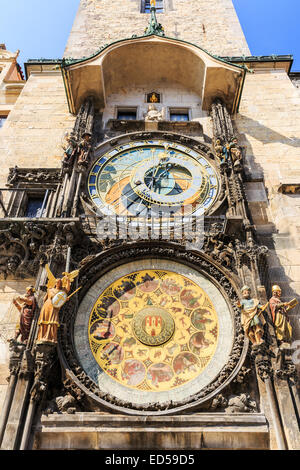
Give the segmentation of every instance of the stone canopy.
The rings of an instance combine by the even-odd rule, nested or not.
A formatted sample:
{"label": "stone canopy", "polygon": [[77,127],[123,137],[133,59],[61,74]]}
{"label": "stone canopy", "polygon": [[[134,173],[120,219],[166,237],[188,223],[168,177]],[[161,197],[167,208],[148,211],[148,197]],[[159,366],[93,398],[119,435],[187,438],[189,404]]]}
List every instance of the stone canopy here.
{"label": "stone canopy", "polygon": [[240,98],[246,69],[238,65],[233,65],[221,59],[211,55],[197,46],[180,40],[163,37],[156,35],[151,35],[118,41],[105,47],[100,51],[91,57],[78,60],[63,60],[62,68],[69,105],[71,113],[76,113],[86,98],[92,96],[95,101],[95,105],[100,109],[105,107],[107,95],[114,93],[118,93],[120,89],[132,86],[138,87],[147,84],[151,87],[151,83],[157,82],[183,85],[198,94],[201,99],[203,110],[208,111],[212,103],[216,98],[220,98],[225,102],[230,113],[236,113]]}

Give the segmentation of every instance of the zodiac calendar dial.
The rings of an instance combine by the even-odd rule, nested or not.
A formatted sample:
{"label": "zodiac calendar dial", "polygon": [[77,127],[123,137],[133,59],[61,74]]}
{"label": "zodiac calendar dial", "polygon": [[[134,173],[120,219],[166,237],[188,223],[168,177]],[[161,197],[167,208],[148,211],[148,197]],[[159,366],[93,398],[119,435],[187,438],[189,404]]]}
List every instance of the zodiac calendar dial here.
{"label": "zodiac calendar dial", "polygon": [[197,152],[180,144],[167,142],[153,139],[127,143],[116,147],[102,156],[94,163],[88,178],[88,192],[95,206],[104,214],[116,214],[126,216],[142,216],[147,214],[150,208],[167,209],[174,214],[193,214],[207,212],[215,201],[219,191],[219,181],[216,171],[211,163],[203,156]]}
{"label": "zodiac calendar dial", "polygon": [[182,275],[166,270],[147,269],[131,273],[118,279],[110,284],[97,299],[90,315],[88,327],[89,347],[99,367],[99,374],[105,374],[115,381],[127,388],[144,391],[157,392],[175,389],[191,381],[201,374],[213,358],[218,340],[219,328],[218,316],[211,300],[207,294],[199,285]]}

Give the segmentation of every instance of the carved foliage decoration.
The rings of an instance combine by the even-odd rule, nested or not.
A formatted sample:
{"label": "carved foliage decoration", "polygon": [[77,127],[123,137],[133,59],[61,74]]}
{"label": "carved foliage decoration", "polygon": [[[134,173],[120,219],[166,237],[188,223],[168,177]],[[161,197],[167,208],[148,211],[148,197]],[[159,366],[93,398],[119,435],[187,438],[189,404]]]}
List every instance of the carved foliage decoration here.
{"label": "carved foliage decoration", "polygon": [[34,352],[34,379],[33,384],[30,391],[31,399],[32,400],[37,402],[41,400],[47,388],[48,377],[51,371],[51,364],[55,361],[56,355],[56,349],[54,344],[42,343],[44,344],[36,344]]}
{"label": "carved foliage decoration", "polygon": [[23,278],[34,277],[37,273],[39,266],[44,264],[51,258],[57,262],[64,262],[68,246],[71,246],[84,236],[79,225],[75,223],[51,222],[34,222],[30,221],[26,222],[11,222],[3,220],[0,226],[0,276],[5,279],[10,276],[17,278]]}
{"label": "carved foliage decoration", "polygon": [[22,183],[28,185],[38,183],[38,184],[45,183],[52,183],[56,184],[60,182],[61,178],[61,172],[59,169],[43,168],[20,168],[16,166],[9,169],[9,174],[7,180],[7,186],[14,186],[17,184]]}

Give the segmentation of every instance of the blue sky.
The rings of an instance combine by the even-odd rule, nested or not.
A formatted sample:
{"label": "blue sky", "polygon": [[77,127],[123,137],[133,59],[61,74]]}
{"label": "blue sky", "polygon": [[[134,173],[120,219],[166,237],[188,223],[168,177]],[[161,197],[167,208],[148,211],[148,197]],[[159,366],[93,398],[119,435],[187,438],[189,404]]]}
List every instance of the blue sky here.
{"label": "blue sky", "polygon": [[[20,49],[19,61],[21,65],[30,58],[61,58],[71,29],[80,0],[0,0],[0,42],[6,43],[7,49],[13,51]],[[233,0],[234,4],[251,51],[252,55],[291,54],[295,57],[292,71],[300,71],[300,30],[299,26],[300,10],[300,0]]]}

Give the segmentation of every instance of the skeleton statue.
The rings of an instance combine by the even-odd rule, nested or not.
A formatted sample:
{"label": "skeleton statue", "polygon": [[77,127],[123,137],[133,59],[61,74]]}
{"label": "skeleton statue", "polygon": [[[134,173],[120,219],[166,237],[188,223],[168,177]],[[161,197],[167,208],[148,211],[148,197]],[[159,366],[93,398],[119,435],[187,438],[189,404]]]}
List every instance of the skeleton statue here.
{"label": "skeleton statue", "polygon": [[87,166],[89,162],[89,158],[91,149],[91,135],[89,132],[85,132],[82,137],[81,141],[78,145],[78,156],[77,161],[78,165]]}
{"label": "skeleton statue", "polygon": [[216,139],[214,145],[214,146],[216,153],[217,157],[220,159],[220,163],[224,163],[225,159],[223,153],[223,147],[220,139]]}
{"label": "skeleton statue", "polygon": [[237,169],[241,167],[242,153],[240,147],[238,146],[238,142],[236,138],[234,138],[230,143],[228,149],[229,147],[229,150],[233,166]]}
{"label": "skeleton statue", "polygon": [[63,165],[68,167],[72,165],[77,149],[77,142],[72,133],[70,134],[66,134],[64,138],[65,141],[62,146],[64,150]]}

